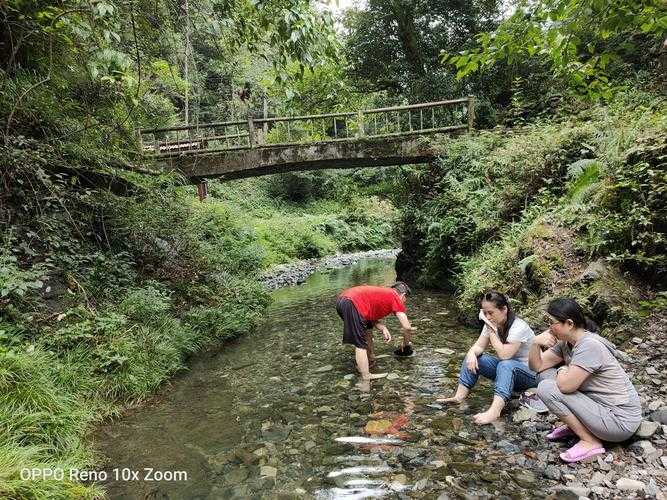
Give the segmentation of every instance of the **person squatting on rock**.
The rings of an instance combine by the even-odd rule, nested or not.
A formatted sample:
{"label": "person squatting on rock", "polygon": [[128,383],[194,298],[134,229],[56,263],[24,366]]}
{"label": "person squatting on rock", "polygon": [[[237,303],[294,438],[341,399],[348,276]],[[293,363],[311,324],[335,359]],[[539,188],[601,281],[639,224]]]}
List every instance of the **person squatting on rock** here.
{"label": "person squatting on rock", "polygon": [[355,360],[362,379],[367,380],[384,376],[384,374],[370,375],[370,366],[373,362],[373,344],[372,331],[373,327],[382,332],[385,342],[391,342],[391,336],[389,331],[381,320],[390,314],[395,314],[401,325],[403,336],[403,347],[410,345],[412,332],[416,330],[410,323],[406,314],[405,301],[410,292],[410,288],[404,283],[399,281],[389,287],[363,285],[350,288],[343,291],[339,294],[336,305],[337,313],[344,322],[343,343],[355,345]]}
{"label": "person squatting on rock", "polygon": [[[535,373],[528,367],[528,352],[534,338],[534,332],[526,322],[514,314],[506,296],[496,291],[490,291],[484,295],[481,302],[480,318],[485,324],[478,339],[466,354],[461,366],[457,391],[453,397],[436,400],[440,402],[460,402],[465,399],[478,380],[480,374],[495,382],[494,397],[491,405],[488,410],[473,417],[477,424],[488,424],[497,419],[505,405],[510,400],[513,391],[519,392],[536,386]],[[490,343],[498,356],[491,355],[484,352]]]}
{"label": "person squatting on rock", "polygon": [[548,441],[556,441],[576,435],[580,440],[572,447],[559,455],[565,462],[576,462],[589,459],[605,452],[602,441],[621,442],[632,436],[640,425],[642,414],[639,396],[628,376],[615,357],[615,346],[595,333],[597,327],[586,318],[581,307],[572,299],[560,298],[549,303],[547,310],[549,329],[537,336],[529,352],[529,366],[538,373],[538,395],[552,413],[566,424],[552,430],[547,436]]}

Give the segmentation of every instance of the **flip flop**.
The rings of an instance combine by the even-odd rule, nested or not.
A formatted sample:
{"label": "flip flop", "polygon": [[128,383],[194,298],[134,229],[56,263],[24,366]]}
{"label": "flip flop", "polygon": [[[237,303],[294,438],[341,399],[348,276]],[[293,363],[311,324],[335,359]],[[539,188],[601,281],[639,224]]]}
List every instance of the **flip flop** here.
{"label": "flip flop", "polygon": [[588,461],[599,455],[606,453],[605,447],[598,447],[590,449],[585,449],[579,442],[566,451],[560,454],[560,458],[567,463],[573,463],[577,462]]}
{"label": "flip flop", "polygon": [[566,425],[561,425],[550,432],[546,436],[547,441],[557,441],[568,438],[576,434]]}

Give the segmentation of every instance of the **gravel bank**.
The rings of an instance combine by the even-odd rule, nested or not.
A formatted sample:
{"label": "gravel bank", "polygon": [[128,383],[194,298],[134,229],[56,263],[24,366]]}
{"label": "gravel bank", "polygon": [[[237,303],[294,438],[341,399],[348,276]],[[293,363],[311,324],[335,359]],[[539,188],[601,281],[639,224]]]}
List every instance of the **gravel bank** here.
{"label": "gravel bank", "polygon": [[395,258],[401,249],[386,249],[384,250],[376,250],[329,256],[323,258],[303,260],[273,267],[262,275],[260,279],[269,289],[275,289],[287,286],[291,286],[303,283],[311,274],[320,271],[339,268],[351,265],[363,259],[384,258]]}

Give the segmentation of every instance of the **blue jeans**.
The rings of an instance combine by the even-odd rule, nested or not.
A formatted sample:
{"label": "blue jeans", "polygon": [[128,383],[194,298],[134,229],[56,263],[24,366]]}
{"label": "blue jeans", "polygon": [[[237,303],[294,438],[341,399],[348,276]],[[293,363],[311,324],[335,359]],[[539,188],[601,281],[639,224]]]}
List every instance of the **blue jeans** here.
{"label": "blue jeans", "polygon": [[504,360],[500,360],[496,357],[485,353],[478,357],[478,372],[474,373],[468,369],[465,358],[462,363],[459,379],[460,384],[470,389],[476,384],[480,374],[486,378],[495,381],[495,386],[494,393],[504,399],[507,403],[510,399],[513,391],[523,391],[537,386],[536,375],[525,363],[514,359]]}

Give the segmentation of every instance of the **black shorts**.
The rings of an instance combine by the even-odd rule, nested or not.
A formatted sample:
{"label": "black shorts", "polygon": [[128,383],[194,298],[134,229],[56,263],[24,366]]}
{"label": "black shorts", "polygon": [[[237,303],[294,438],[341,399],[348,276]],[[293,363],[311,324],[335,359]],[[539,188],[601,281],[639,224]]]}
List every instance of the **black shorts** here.
{"label": "black shorts", "polygon": [[373,326],[373,322],[365,320],[359,313],[351,300],[345,297],[337,299],[336,308],[338,314],[344,322],[343,343],[352,344],[356,347],[362,349],[367,349],[366,334]]}

